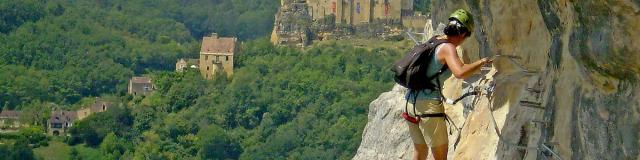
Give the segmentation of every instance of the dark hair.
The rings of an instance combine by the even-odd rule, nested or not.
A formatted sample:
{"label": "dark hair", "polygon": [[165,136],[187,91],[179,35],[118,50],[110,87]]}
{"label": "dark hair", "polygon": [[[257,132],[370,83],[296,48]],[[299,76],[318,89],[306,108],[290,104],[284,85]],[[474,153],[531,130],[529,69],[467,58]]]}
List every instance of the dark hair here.
{"label": "dark hair", "polygon": [[465,36],[468,37],[472,34],[471,33],[467,28],[468,27],[463,26],[462,23],[455,19],[451,19],[448,24],[444,29],[444,34],[448,36],[457,36],[461,35],[465,33],[469,33]]}

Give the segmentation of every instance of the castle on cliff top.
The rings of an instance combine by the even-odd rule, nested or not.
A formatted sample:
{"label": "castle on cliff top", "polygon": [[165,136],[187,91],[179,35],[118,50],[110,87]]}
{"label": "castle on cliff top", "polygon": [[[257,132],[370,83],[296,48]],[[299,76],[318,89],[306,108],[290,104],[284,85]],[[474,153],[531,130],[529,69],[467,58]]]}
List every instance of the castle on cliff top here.
{"label": "castle on cliff top", "polygon": [[403,29],[410,29],[421,30],[427,22],[427,16],[414,13],[414,0],[281,0],[281,5],[275,19],[275,24],[271,39],[274,44],[287,45],[305,46],[310,44],[312,40],[338,39],[348,38],[360,33],[369,33],[370,37],[378,38],[387,35],[399,35]]}

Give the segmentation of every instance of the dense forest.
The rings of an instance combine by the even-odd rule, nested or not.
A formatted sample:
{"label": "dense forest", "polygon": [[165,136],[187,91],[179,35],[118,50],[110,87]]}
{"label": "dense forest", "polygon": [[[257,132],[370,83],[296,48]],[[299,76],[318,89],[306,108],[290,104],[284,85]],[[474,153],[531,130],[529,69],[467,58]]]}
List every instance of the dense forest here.
{"label": "dense forest", "polygon": [[[33,125],[11,134],[0,134],[0,154],[13,159],[38,159],[38,151],[52,149],[66,159],[314,159],[351,159],[358,146],[367,117],[368,103],[393,84],[389,72],[390,62],[401,54],[399,49],[377,48],[359,48],[348,44],[324,43],[303,49],[274,46],[267,40],[279,2],[274,0],[94,0],[23,0],[0,2],[0,107],[5,110],[23,110],[22,121]],[[196,69],[178,73],[173,71],[177,58],[197,56],[202,36],[215,32],[225,36],[236,36],[242,41],[235,59],[234,77],[217,76],[214,80],[204,80]],[[52,109],[71,109],[95,97],[110,97],[123,103],[105,112],[95,114],[73,125],[70,137],[43,137],[48,115]],[[151,76],[158,89],[149,96],[132,96],[125,93],[129,77],[142,74]],[[63,142],[60,148],[45,147]]]}
{"label": "dense forest", "polygon": [[127,79],[133,75],[147,73],[152,70],[172,70],[178,57],[194,57],[198,54],[199,42],[203,35],[215,32],[225,36],[236,36],[243,41],[270,34],[273,18],[269,16],[275,13],[278,3],[274,1],[246,0],[220,1],[197,0],[193,1],[173,0],[152,1],[144,0],[86,0],[82,1],[70,0],[24,0],[16,1],[0,1],[0,75],[4,78],[0,83],[0,106],[13,109],[34,101],[47,101],[65,104],[77,103],[82,97],[124,93]]}

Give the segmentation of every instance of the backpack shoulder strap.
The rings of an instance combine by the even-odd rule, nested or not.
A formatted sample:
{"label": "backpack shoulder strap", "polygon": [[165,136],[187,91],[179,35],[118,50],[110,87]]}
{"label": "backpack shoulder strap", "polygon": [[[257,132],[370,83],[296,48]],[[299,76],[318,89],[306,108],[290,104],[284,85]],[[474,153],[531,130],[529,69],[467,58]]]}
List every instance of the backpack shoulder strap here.
{"label": "backpack shoulder strap", "polygon": [[[430,52],[433,52],[432,55],[435,55],[435,52],[438,46],[444,43],[450,43],[446,40],[444,39],[440,39],[436,38],[440,35],[436,35],[429,39],[427,42],[432,48]],[[448,69],[448,67],[447,65],[443,65],[436,74],[431,77],[428,78],[431,79],[438,76],[443,72]]]}
{"label": "backpack shoulder strap", "polygon": [[[429,42],[429,44],[434,46],[435,47],[443,43],[448,43],[448,41],[444,39],[440,39],[436,38],[440,35],[435,35],[437,36],[434,36],[427,41],[428,44]],[[435,51],[435,48],[434,49]]]}
{"label": "backpack shoulder strap", "polygon": [[[437,89],[440,93],[440,95],[443,99],[444,97],[442,94],[442,90],[440,82],[439,77],[444,71],[448,69],[448,67],[445,63],[438,71],[437,73],[427,78],[427,79],[431,81],[431,80],[436,79],[436,83]],[[431,54],[435,57],[432,58],[436,58],[435,56],[435,52],[436,50],[438,46],[444,43],[449,43],[447,40],[443,39],[437,39],[437,36],[439,35],[437,35],[433,37],[427,42],[432,46],[432,50],[429,52],[434,52],[434,53]]]}

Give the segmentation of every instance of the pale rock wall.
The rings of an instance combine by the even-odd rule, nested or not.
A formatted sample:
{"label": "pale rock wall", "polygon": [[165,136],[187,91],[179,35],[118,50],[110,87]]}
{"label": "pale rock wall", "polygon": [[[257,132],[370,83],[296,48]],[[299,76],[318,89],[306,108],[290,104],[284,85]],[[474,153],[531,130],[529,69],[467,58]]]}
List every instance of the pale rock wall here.
{"label": "pale rock wall", "polygon": [[[469,62],[482,57],[499,55],[490,71],[476,75],[467,81],[481,87],[494,83],[496,87],[493,93],[467,98],[463,103],[453,107],[447,106],[447,114],[458,115],[457,124],[464,123],[459,144],[452,152],[454,142],[450,144],[450,159],[582,159],[638,159],[640,155],[640,87],[638,83],[640,78],[640,46],[635,44],[640,38],[640,2],[619,0],[593,1],[540,0],[536,1],[526,0],[500,1],[478,0],[455,1],[449,0],[434,0],[432,6],[433,24],[443,23],[451,12],[459,8],[468,9],[474,16],[476,25],[475,34],[462,45],[465,50],[463,60]],[[408,133],[384,134],[376,131],[372,126],[385,131],[385,123],[370,121],[365,130],[361,146],[354,159],[370,158],[381,159],[367,154],[380,152],[382,148],[373,151],[371,145],[409,146],[408,142],[395,142],[391,137],[408,138]],[[463,88],[470,88],[459,80],[452,79],[444,86],[450,97],[461,95]],[[403,148],[393,151],[384,151],[393,154],[410,155],[411,148]],[[494,115],[502,139],[496,134],[490,112]],[[387,143],[372,143],[371,139],[377,139],[382,137],[389,139]],[[371,108],[382,108],[373,102]],[[521,149],[513,145],[533,147]],[[550,147],[551,151],[543,149],[543,145]],[[405,156],[393,159],[410,159]],[[552,152],[557,153],[560,157],[554,156]],[[450,141],[456,136],[450,136]]]}
{"label": "pale rock wall", "polygon": [[362,143],[354,159],[405,159],[410,158],[413,153],[411,149],[411,140],[408,136],[408,130],[405,124],[404,119],[399,116],[404,110],[405,101],[402,97],[406,94],[406,89],[397,85],[389,92],[383,93],[375,100],[371,104],[369,110],[368,123],[363,133]]}
{"label": "pale rock wall", "polygon": [[285,45],[302,47],[306,46],[310,44],[312,39],[312,34],[309,28],[312,22],[312,18],[309,14],[308,7],[303,1],[299,0],[283,0],[281,5],[278,11],[275,16],[274,27],[271,36],[271,43],[278,45]]}

